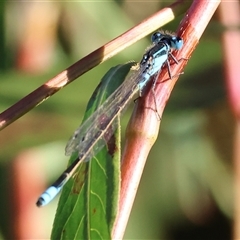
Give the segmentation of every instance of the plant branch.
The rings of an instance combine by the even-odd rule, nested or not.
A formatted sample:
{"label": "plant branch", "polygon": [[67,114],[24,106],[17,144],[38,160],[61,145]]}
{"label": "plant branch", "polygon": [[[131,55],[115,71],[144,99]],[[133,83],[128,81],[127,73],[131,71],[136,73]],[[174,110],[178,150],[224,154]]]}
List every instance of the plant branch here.
{"label": "plant branch", "polygon": [[168,7],[163,9],[126,32],[88,55],[72,65],[68,68],[51,79],[9,108],[0,114],[0,129],[4,128],[26,113],[33,108],[40,104],[61,89],[89,70],[120,52],[121,51],[165,24],[170,21],[174,19],[175,14],[179,15],[182,11],[182,14],[189,4],[189,1],[177,1]]}
{"label": "plant branch", "polygon": [[[136,106],[126,132],[126,143],[122,159],[122,178],[120,200],[118,217],[115,223],[112,235],[112,239],[122,239],[130,213],[147,157],[152,146],[157,138],[160,126],[160,122],[156,115],[154,97],[150,88],[148,92],[144,98],[142,98],[137,101]],[[183,69],[195,48],[202,34],[219,4],[221,1],[215,1],[195,0],[186,14],[180,25],[177,34],[184,39],[184,47],[175,55],[176,59],[186,58],[179,61],[179,64],[175,65],[171,70],[172,76],[177,76]],[[169,79],[167,70],[165,67],[162,71],[159,77],[159,82],[156,86],[155,92],[158,109],[158,114],[162,115],[163,111],[178,77],[172,79],[168,81],[160,81],[163,79]]]}

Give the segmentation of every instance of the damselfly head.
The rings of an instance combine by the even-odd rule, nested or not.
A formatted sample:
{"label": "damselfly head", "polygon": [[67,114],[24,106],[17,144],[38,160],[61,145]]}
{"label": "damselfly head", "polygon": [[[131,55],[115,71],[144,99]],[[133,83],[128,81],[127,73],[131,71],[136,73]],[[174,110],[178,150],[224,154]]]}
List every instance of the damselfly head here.
{"label": "damselfly head", "polygon": [[153,33],[151,37],[151,40],[153,44],[157,44],[161,42],[163,42],[167,44],[172,48],[178,50],[183,46],[183,39],[174,35],[174,34],[167,33],[158,31],[158,32]]}

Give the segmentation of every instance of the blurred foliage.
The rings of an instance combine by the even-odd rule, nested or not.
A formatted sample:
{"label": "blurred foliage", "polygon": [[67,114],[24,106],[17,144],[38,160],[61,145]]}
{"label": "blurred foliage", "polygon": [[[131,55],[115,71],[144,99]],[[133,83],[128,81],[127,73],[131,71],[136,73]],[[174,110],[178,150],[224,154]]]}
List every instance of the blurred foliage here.
{"label": "blurred foliage", "polygon": [[[163,117],[159,138],[149,157],[125,236],[126,239],[140,238],[171,239],[197,239],[230,239],[230,219],[232,212],[232,179],[231,169],[233,122],[230,112],[226,103],[220,40],[221,28],[216,19],[210,24],[177,84],[170,99]],[[47,22],[48,16],[43,7],[49,7],[57,16],[54,24],[50,47],[46,52],[49,56],[46,67],[36,72],[21,69],[18,64],[21,59],[20,50],[28,36],[26,29],[30,24],[26,16],[34,3],[26,2],[6,2],[2,1],[0,5],[1,16],[0,25],[1,61],[0,84],[0,108],[1,112],[76,61],[133,26],[162,7],[160,2],[109,1],[79,2],[52,2],[50,7],[47,2],[41,4],[42,8],[38,8],[36,23],[40,24],[44,17]],[[6,174],[6,169],[15,162],[10,161],[23,151],[32,147],[37,148],[46,156],[45,168],[55,170],[49,172],[49,183],[62,171],[55,168],[58,164],[63,170],[66,163],[59,163],[59,155],[64,153],[63,145],[81,121],[87,101],[101,78],[110,67],[132,60],[139,61],[150,40],[146,39],[138,42],[110,60],[95,68],[53,96],[2,131],[0,135],[1,153],[0,157],[1,169],[1,190],[15,192],[7,185],[14,176]],[[15,225],[16,217],[13,210],[13,217],[0,220],[3,236],[7,239],[9,226]],[[6,212],[12,208],[2,194],[1,207]],[[178,18],[163,29],[175,30],[181,18]],[[123,130],[126,125],[131,110],[131,106],[122,119]],[[52,222],[52,217],[41,219],[48,229]],[[45,145],[56,143],[55,154]],[[37,35],[39,26],[35,25],[30,29],[35,29]],[[45,238],[50,236],[46,229]]]}

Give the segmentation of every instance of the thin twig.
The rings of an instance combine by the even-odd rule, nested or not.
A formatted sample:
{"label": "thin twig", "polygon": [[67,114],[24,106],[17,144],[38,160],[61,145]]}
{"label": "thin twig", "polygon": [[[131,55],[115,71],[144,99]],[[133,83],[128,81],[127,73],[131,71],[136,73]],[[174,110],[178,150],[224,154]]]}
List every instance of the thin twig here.
{"label": "thin twig", "polygon": [[[174,19],[175,14],[179,14],[180,12],[184,12],[184,7],[180,7],[183,1],[178,1],[169,7],[161,10],[155,14],[138,25],[134,27],[126,32],[88,55],[77,62],[41,86],[0,114],[0,129],[4,128],[26,113],[30,110],[44,101],[58,91],[73,81],[80,76],[94,67],[110,58],[134,43],[170,21]],[[182,5],[186,6],[187,4]]]}

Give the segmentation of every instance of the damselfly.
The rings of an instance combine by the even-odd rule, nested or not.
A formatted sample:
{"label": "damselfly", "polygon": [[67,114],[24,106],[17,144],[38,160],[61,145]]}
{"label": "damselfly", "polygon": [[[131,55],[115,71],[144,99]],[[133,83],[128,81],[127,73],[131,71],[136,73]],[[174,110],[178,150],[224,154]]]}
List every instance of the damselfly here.
{"label": "damselfly", "polygon": [[[109,97],[74,133],[67,144],[65,151],[66,155],[70,155],[73,153],[78,152],[78,157],[62,174],[39,198],[36,204],[40,207],[49,203],[58,193],[66,183],[70,177],[72,177],[76,170],[83,161],[88,161],[102,149],[111,136],[111,134],[106,134],[114,122],[116,118],[122,111],[134,96],[139,93],[140,98],[144,90],[151,77],[158,74],[164,64],[167,64],[169,76],[172,77],[171,74],[168,59],[170,55],[177,64],[178,62],[172,54],[171,49],[179,50],[183,45],[183,40],[179,37],[168,33],[156,32],[151,37],[152,44],[146,51],[138,67]],[[153,83],[153,84],[153,88],[155,87],[157,77]],[[112,129],[111,132],[113,134]]]}

